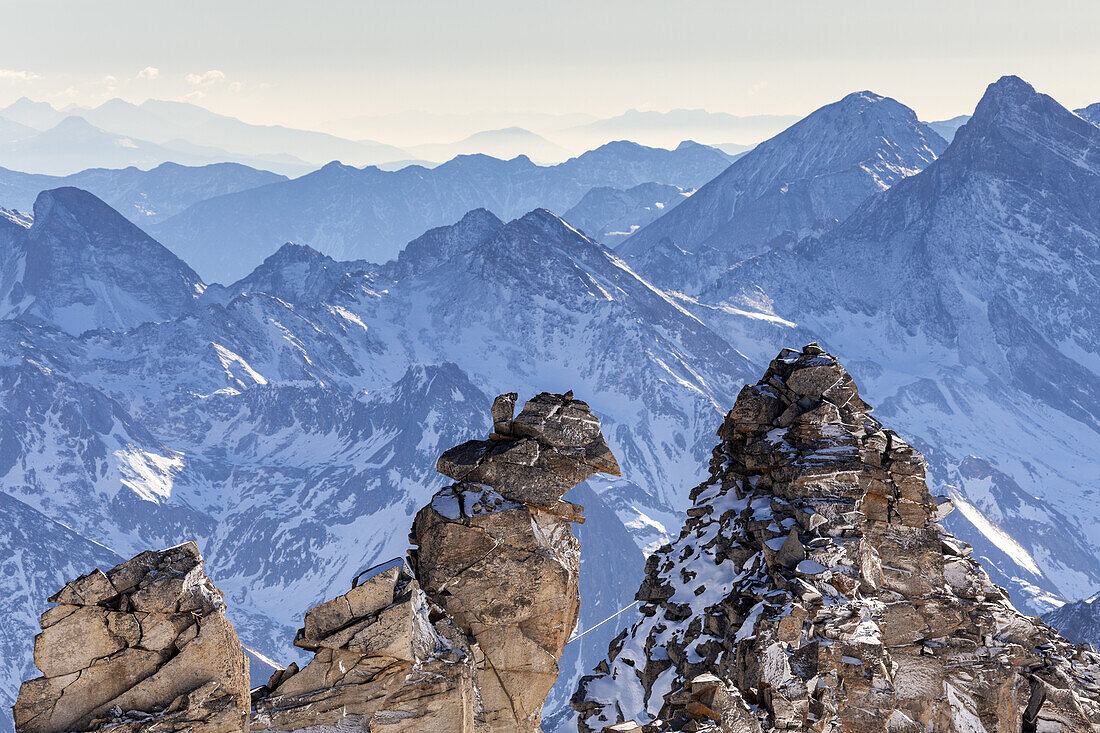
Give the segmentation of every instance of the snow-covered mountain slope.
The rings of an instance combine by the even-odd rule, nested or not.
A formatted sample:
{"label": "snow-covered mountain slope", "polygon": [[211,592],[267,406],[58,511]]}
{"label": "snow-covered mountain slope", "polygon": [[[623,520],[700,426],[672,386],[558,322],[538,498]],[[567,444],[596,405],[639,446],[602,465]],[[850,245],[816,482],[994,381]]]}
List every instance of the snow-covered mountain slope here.
{"label": "snow-covered mountain slope", "polygon": [[39,192],[62,187],[77,187],[94,194],[139,226],[146,226],[178,213],[196,202],[274,182],[286,180],[284,176],[234,163],[219,163],[201,166],[186,166],[175,163],[164,163],[148,171],[133,167],[121,169],[98,168],[85,170],[68,176],[53,176],[0,169],[0,206],[29,212]]}
{"label": "snow-covered mountain slope", "polygon": [[[411,516],[444,481],[433,470],[441,450],[487,430],[489,393],[572,388],[590,398],[628,471],[627,477],[584,488],[578,498],[589,510],[582,582],[590,599],[580,620],[586,630],[631,600],[641,548],[667,539],[660,522],[676,516],[683,498],[666,489],[694,480],[706,434],[748,371],[748,361],[672,300],[635,276],[612,253],[541,209],[506,225],[487,211],[472,211],[451,227],[426,232],[389,264],[337,263],[306,247],[286,246],[240,283],[191,301],[177,313],[116,329],[65,332],[44,318],[0,319],[0,491],[122,556],[188,539],[198,539],[216,582],[229,596],[233,620],[248,647],[281,662],[298,658],[289,643],[304,611],[346,585],[358,569],[403,553]],[[170,269],[131,224],[87,193],[63,190],[44,194],[35,224],[67,258],[88,262],[79,281],[90,294],[81,303],[94,312],[104,311],[117,288],[112,279],[141,273],[150,284]],[[615,629],[608,623],[569,647],[556,705],[563,702]],[[49,303],[75,291],[61,270],[35,292]],[[25,243],[29,233],[21,224],[0,218],[0,242]],[[132,245],[131,268],[120,275],[110,255]],[[167,312],[176,306],[166,285],[157,307]]]}
{"label": "snow-covered mountain slope", "polygon": [[397,257],[379,268],[386,278],[394,281],[408,279],[432,270],[456,255],[475,249],[497,232],[505,223],[487,209],[476,209],[466,213],[457,223],[431,229],[407,244]]}
{"label": "snow-covered mountain slope", "polygon": [[382,341],[386,354],[404,353],[413,361],[452,360],[476,378],[506,383],[521,393],[541,388],[585,394],[602,421],[609,443],[624,467],[624,478],[644,488],[637,498],[627,483],[618,482],[605,499],[628,521],[641,521],[647,511],[676,512],[684,499],[670,489],[672,476],[695,473],[713,415],[729,403],[752,364],[664,293],[639,278],[612,253],[546,210],[537,210],[500,228],[495,234],[433,268],[387,286],[380,298],[378,282],[366,281],[357,289],[355,279],[340,286],[332,305],[354,314]]}
{"label": "snow-covered mountain slope", "polygon": [[1100,102],[1097,102],[1080,109],[1075,110],[1075,113],[1079,116],[1095,124],[1100,125]]}
{"label": "snow-covered mountain slope", "polygon": [[691,193],[677,186],[650,182],[627,189],[604,187],[593,188],[573,207],[562,217],[590,237],[610,247],[615,247],[633,233],[654,220],[681,202]]}
{"label": "snow-covered mountain slope", "polygon": [[61,588],[66,582],[93,567],[111,567],[122,559],[107,548],[90,541],[6,494],[0,491],[0,582],[3,622],[0,626],[0,712],[0,733],[14,733],[14,724],[9,711],[21,681],[37,675],[26,643],[39,631],[39,616],[50,605],[44,600]]}
{"label": "snow-covered mountain slope", "polygon": [[339,281],[350,272],[376,266],[363,262],[338,262],[306,245],[286,243],[264,261],[247,276],[228,286],[212,285],[204,292],[203,301],[227,303],[234,296],[245,293],[262,293],[273,296],[290,303],[315,301],[326,296]]}
{"label": "snow-covered mountain slope", "polygon": [[916,119],[915,112],[894,100],[868,92],[856,92],[820,109],[736,160],[729,168],[682,203],[623,242],[617,251],[645,276],[662,285],[693,292],[709,282],[731,264],[764,251],[822,231],[851,214],[867,197],[926,167],[947,146],[942,138]]}
{"label": "snow-covered mountain slope", "polygon": [[394,257],[405,243],[430,228],[450,224],[472,209],[485,208],[508,220],[539,206],[562,212],[577,204],[589,189],[599,186],[625,188],[652,181],[694,189],[726,168],[730,158],[715,149],[687,142],[674,150],[648,148],[624,141],[607,145],[552,167],[539,167],[524,156],[505,161],[482,155],[461,156],[431,170],[413,165],[394,172],[371,168],[358,169],[334,163],[301,178],[214,198],[199,203],[149,229],[153,234],[211,281],[229,282],[242,277],[281,243],[291,241],[307,244],[336,259],[381,261]]}
{"label": "snow-covered mountain slope", "polygon": [[956,531],[979,547],[982,534],[1017,602],[1036,611],[1050,608],[1052,595],[1080,599],[1100,587],[1100,504],[1100,330],[1100,282],[1100,130],[1014,76],[990,85],[970,121],[960,129],[948,150],[926,169],[872,198],[836,230],[789,250],[773,251],[738,264],[702,294],[699,314],[735,344],[744,332],[771,349],[796,330],[817,336],[852,366],[881,413],[905,430],[927,454],[940,488],[960,492],[971,510],[959,512],[973,527]]}
{"label": "snow-covered mountain slope", "polygon": [[35,201],[33,226],[20,232],[6,226],[8,243],[0,270],[9,274],[0,277],[0,318],[38,318],[74,334],[93,328],[125,329],[150,320],[163,320],[182,313],[194,304],[203,288],[200,278],[184,263],[96,197],[73,187],[42,192]]}
{"label": "snow-covered mountain slope", "polygon": [[1071,641],[1079,643],[1091,643],[1095,648],[1100,648],[1100,593],[1090,598],[1066,604],[1044,615],[1042,619],[1058,630],[1060,634]]}

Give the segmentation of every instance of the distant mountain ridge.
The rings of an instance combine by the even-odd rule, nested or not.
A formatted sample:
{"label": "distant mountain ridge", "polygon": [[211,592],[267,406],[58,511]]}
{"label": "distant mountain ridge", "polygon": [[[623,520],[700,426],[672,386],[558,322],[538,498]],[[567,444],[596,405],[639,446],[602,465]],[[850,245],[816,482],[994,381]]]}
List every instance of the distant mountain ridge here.
{"label": "distant mountain ridge", "polygon": [[136,224],[146,226],[178,213],[192,204],[219,195],[244,190],[269,183],[287,180],[285,176],[234,163],[220,163],[201,166],[185,166],[174,163],[163,163],[149,170],[132,167],[121,169],[91,168],[68,176],[54,176],[24,173],[0,168],[0,205],[29,213],[40,191],[64,187],[80,188],[96,195]]}
{"label": "distant mountain ridge", "polygon": [[458,155],[476,154],[480,153],[503,159],[509,159],[522,155],[542,164],[551,164],[563,161],[571,157],[569,151],[538,134],[519,127],[509,127],[500,129],[481,131],[453,143],[435,143],[423,144],[407,147],[410,153],[424,159],[439,161],[449,160]]}
{"label": "distant mountain ridge", "polygon": [[925,124],[942,137],[946,141],[951,143],[957,130],[970,119],[970,115],[960,115],[950,119],[939,121],[926,122]]}
{"label": "distant mountain ridge", "polygon": [[[0,110],[0,117],[44,131],[74,117],[112,136],[148,141],[149,155],[157,152],[159,156],[153,164],[169,161],[180,163],[199,162],[197,157],[216,150],[221,154],[203,158],[201,162],[234,161],[278,169],[282,172],[300,174],[336,158],[355,165],[382,163],[414,157],[399,148],[369,141],[352,141],[323,133],[294,129],[276,125],[254,125],[184,102],[149,100],[137,105],[115,98],[93,108],[74,108],[61,112],[44,103],[34,103],[24,98]],[[16,149],[0,153],[0,165],[30,172],[68,174],[88,167],[124,167],[102,159],[77,163],[55,156],[55,170],[48,170],[42,165],[19,165],[16,160],[32,162],[43,157],[32,158],[27,150]],[[162,150],[170,151],[175,157],[164,157]]]}
{"label": "distant mountain ridge", "polygon": [[311,170],[313,166],[287,155],[263,156],[244,155],[219,148],[197,145],[174,140],[162,144],[101,129],[79,116],[68,116],[53,127],[0,145],[0,165],[10,169],[55,176],[67,176],[91,168],[123,168],[131,166],[150,168],[168,162],[190,165],[200,165],[227,162],[266,167],[278,167],[299,174]]}
{"label": "distant mountain ridge", "polygon": [[1100,125],[1100,102],[1098,102],[1074,111],[1077,115],[1095,124]]}
{"label": "distant mountain ridge", "polygon": [[867,91],[854,93],[816,111],[737,159],[731,166],[676,207],[625,240],[616,250],[644,275],[662,285],[694,292],[721,274],[728,266],[773,247],[788,245],[807,235],[819,233],[851,214],[867,197],[922,169],[947,147],[946,142],[916,118],[915,112],[894,100]]}
{"label": "distant mountain ridge", "polygon": [[593,188],[573,207],[566,212],[563,217],[593,238],[611,247],[615,247],[632,234],[683,201],[692,192],[671,184],[645,183],[626,189],[603,187]]}
{"label": "distant mountain ridge", "polygon": [[194,266],[209,280],[230,281],[244,276],[282,242],[293,241],[309,245],[339,260],[385,260],[395,256],[404,244],[430,228],[455,222],[471,209],[486,208],[505,220],[539,207],[566,212],[594,186],[627,188],[654,181],[691,189],[712,178],[729,164],[728,156],[712,148],[686,141],[674,150],[650,148],[626,141],[611,143],[555,166],[540,167],[524,156],[505,161],[485,156],[460,156],[431,170],[416,166],[390,172],[371,167],[360,169],[333,163],[307,176],[206,200],[150,228],[152,233]]}

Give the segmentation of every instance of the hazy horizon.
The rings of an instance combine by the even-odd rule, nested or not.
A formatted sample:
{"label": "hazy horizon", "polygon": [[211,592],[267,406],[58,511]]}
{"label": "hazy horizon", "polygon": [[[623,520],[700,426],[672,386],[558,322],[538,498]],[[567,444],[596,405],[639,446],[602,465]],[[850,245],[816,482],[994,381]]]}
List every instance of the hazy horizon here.
{"label": "hazy horizon", "polygon": [[[890,8],[861,0],[839,9],[800,1],[766,9],[707,0],[674,7],[650,2],[588,4],[572,1],[536,8],[485,0],[465,4],[332,2],[310,15],[289,2],[265,3],[262,18],[247,3],[202,0],[183,6],[150,6],[130,0],[99,2],[0,0],[0,7],[21,20],[0,33],[0,107],[24,96],[63,108],[70,104],[92,107],[114,97],[137,103],[147,98],[192,101],[212,111],[252,122],[357,135],[348,119],[419,113],[445,116],[428,142],[457,140],[470,131],[508,127],[523,119],[553,115],[615,116],[629,110],[703,109],[737,115],[804,115],[853,91],[868,89],[913,107],[923,120],[940,120],[971,112],[986,85],[1006,74],[1018,74],[1072,108],[1100,100],[1100,82],[1087,70],[1100,67],[1100,47],[1089,38],[1100,21],[1100,8],[1061,1],[1036,9],[983,2],[962,6],[942,2]],[[477,121],[442,137],[462,115]],[[49,26],[49,35],[25,32]]]}

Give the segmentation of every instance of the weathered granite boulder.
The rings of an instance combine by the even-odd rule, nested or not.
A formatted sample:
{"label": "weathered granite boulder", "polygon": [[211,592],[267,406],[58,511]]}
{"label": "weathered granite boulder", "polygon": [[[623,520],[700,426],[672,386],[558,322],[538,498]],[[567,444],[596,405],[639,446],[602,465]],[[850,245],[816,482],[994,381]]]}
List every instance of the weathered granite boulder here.
{"label": "weathered granite boulder", "polygon": [[480,712],[475,684],[474,656],[465,635],[443,611],[429,602],[404,561],[393,561],[360,576],[351,590],[309,611],[294,644],[316,654],[301,671],[295,665],[275,673],[267,685],[254,691],[255,710],[250,723],[253,730],[293,731],[308,730],[344,730],[472,733],[479,730]]}
{"label": "weathered granite boulder", "polygon": [[834,358],[812,343],[801,351],[783,350],[757,385],[745,386],[718,433],[709,479],[691,492],[692,505],[679,539],[651,555],[639,593],[640,617],[615,640],[594,674],[583,679],[573,699],[582,733],[634,725],[645,731],[804,731],[905,733],[921,731],[980,733],[1100,730],[1100,657],[1090,647],[1071,645],[1038,619],[1018,613],[972,557],[970,548],[936,525],[952,507],[928,492],[921,454],[872,418],[849,375]]}
{"label": "weathered granite boulder", "polygon": [[222,594],[205,575],[201,556],[194,542],[161,551],[143,553],[105,573],[98,569],[71,582],[48,600],[56,604],[41,616],[42,632],[35,638],[34,661],[43,676],[23,683],[13,710],[17,731],[27,733],[110,729],[128,731],[196,731],[214,733],[246,730],[249,706],[248,663],[231,623],[225,618]]}
{"label": "weathered granite boulder", "polygon": [[512,419],[515,394],[499,396],[493,407],[494,433],[487,441],[472,441],[446,452],[439,460],[438,470],[460,482],[437,493],[415,518],[411,540],[419,547],[409,553],[419,581],[430,599],[446,611],[470,638],[477,670],[477,685],[488,730],[504,733],[538,730],[545,698],[558,677],[558,661],[579,617],[579,543],[570,530],[570,523],[584,521],[581,507],[560,499],[570,488],[601,470],[618,475],[619,469],[600,432],[599,423],[585,404],[567,395],[542,394],[527,402],[520,414]]}

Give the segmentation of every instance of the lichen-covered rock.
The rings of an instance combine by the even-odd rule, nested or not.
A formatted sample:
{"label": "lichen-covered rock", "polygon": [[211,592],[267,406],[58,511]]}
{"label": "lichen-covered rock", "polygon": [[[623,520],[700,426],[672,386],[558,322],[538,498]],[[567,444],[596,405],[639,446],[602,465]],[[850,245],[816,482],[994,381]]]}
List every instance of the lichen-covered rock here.
{"label": "lichen-covered rock", "polygon": [[145,552],[105,573],[97,569],[69,583],[49,600],[57,604],[41,616],[42,632],[35,638],[34,659],[43,676],[23,683],[13,712],[19,733],[98,730],[108,727],[129,731],[195,731],[217,733],[246,730],[249,706],[248,663],[231,624],[225,617],[222,594],[205,575],[203,561],[194,542],[165,550]]}
{"label": "lichen-covered rock", "polygon": [[1018,613],[972,557],[969,547],[937,526],[951,504],[928,494],[921,454],[873,419],[849,375],[834,358],[812,343],[801,351],[783,350],[757,385],[745,387],[718,432],[722,442],[714,449],[710,478],[691,492],[692,508],[678,540],[651,555],[639,594],[641,618],[618,637],[593,675],[583,679],[573,699],[583,733],[634,724],[646,731],[854,731],[987,733],[1100,730],[1100,657],[1091,648],[1071,645],[1038,619]]}

